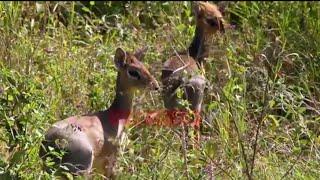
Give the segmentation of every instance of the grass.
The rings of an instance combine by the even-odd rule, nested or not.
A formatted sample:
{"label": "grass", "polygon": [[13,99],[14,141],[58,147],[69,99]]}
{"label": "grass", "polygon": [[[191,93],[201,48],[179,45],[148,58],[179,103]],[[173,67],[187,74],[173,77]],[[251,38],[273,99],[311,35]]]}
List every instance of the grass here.
{"label": "grass", "polygon": [[[212,177],[219,179],[319,179],[320,113],[320,24],[320,2],[229,2],[226,9],[226,20],[235,24],[237,28],[228,31],[212,45],[212,52],[206,68],[206,76],[208,83],[203,111],[204,122],[202,133],[205,139],[201,141],[201,150],[183,149],[180,129],[132,126],[127,128],[121,143],[116,170],[120,179],[188,179],[208,179]],[[44,133],[52,123],[72,115],[102,110],[109,106],[113,99],[116,73],[112,59],[115,49],[120,46],[131,51],[145,45],[150,47],[144,61],[153,73],[159,80],[161,64],[173,51],[187,49],[195,29],[189,2],[90,2],[84,6],[77,2],[0,2],[0,104],[0,171],[1,179],[49,179],[55,176],[42,172],[42,164],[38,156],[39,145]],[[138,93],[135,99],[135,110],[153,110],[163,108],[163,104],[159,93],[142,92]],[[187,176],[185,167],[184,154],[187,158]]]}

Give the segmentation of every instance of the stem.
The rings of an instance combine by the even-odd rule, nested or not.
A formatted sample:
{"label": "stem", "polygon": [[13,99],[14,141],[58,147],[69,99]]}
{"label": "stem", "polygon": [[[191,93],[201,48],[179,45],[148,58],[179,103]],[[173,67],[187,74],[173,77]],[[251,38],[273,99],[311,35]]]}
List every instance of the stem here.
{"label": "stem", "polygon": [[[250,175],[248,164],[247,154],[246,154],[244,146],[242,140],[239,130],[239,128],[238,128],[236,123],[234,119],[232,117],[232,123],[233,121],[237,134],[239,143],[241,148],[241,152],[244,159],[245,165],[245,173],[247,176],[249,180],[252,180],[251,173]],[[233,112],[230,106],[230,103],[228,99],[228,107],[231,113],[232,116],[233,113],[231,112]]]}
{"label": "stem", "polygon": [[252,175],[254,167],[255,159],[257,151],[257,147],[258,143],[259,133],[262,125],[263,119],[264,118],[268,108],[267,106],[268,98],[268,82],[269,78],[267,78],[266,88],[265,89],[263,99],[264,97],[263,106],[263,111],[262,111],[258,120],[258,124],[256,129],[254,142],[253,147],[253,152],[251,166],[250,174]]}
{"label": "stem", "polygon": [[190,179],[189,177],[188,170],[187,157],[186,153],[187,155],[186,138],[186,132],[185,125],[183,122],[182,127],[182,143],[184,163],[185,169],[185,174],[188,180]]}
{"label": "stem", "polygon": [[286,172],[281,178],[281,180],[285,178],[293,168],[300,158],[300,156],[301,156],[303,151],[301,150],[299,154],[296,159],[296,160]]}
{"label": "stem", "polygon": [[219,166],[218,164],[214,162],[213,158],[211,156],[207,155],[205,151],[200,151],[203,155],[209,158],[210,162],[214,165],[222,172],[227,175],[230,179],[234,179],[226,170],[221,167],[220,168],[220,164]]}

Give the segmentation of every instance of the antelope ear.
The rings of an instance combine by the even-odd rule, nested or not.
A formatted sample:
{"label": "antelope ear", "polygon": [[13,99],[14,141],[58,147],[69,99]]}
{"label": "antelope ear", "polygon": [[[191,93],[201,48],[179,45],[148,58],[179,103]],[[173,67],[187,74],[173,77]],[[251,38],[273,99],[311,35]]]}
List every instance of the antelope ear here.
{"label": "antelope ear", "polygon": [[148,49],[148,47],[146,46],[136,51],[134,55],[138,60],[142,61],[144,57],[146,52]]}
{"label": "antelope ear", "polygon": [[229,2],[227,1],[221,1],[217,3],[217,6],[223,17],[225,16],[225,12],[228,6],[229,6]]}
{"label": "antelope ear", "polygon": [[192,4],[192,10],[196,18],[197,17],[200,15],[201,10],[200,3],[197,1],[191,2]]}
{"label": "antelope ear", "polygon": [[219,1],[217,4],[217,6],[222,16],[222,19],[219,20],[219,25],[220,29],[219,29],[221,33],[224,33],[226,29],[231,29],[232,27],[230,23],[226,22],[224,18],[226,14],[226,11],[228,7],[230,4],[230,2],[226,1]]}
{"label": "antelope ear", "polygon": [[125,63],[126,57],[126,52],[121,48],[117,48],[115,53],[114,60],[115,65],[118,70],[121,69],[125,66],[126,62]]}

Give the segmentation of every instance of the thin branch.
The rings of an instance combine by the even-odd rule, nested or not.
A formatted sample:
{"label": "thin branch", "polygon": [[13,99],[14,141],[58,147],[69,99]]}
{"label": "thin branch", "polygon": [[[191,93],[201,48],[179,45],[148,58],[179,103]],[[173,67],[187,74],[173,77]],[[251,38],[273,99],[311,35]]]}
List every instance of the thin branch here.
{"label": "thin branch", "polygon": [[281,180],[285,178],[290,172],[294,167],[300,158],[302,154],[302,150],[301,150],[295,161],[286,172],[281,178]]}
{"label": "thin branch", "polygon": [[[241,152],[244,159],[245,167],[245,173],[247,176],[249,180],[252,180],[251,174],[250,174],[248,165],[248,161],[247,154],[246,154],[244,146],[241,135],[240,136],[240,132],[236,122],[234,118],[232,118],[232,123],[233,121],[237,134],[239,143],[241,148]],[[228,99],[228,107],[231,113],[232,116],[233,113],[231,112],[233,112],[230,106],[230,103]]]}
{"label": "thin branch", "polygon": [[269,76],[268,76],[265,89],[263,99],[264,97],[263,105],[263,109],[258,120],[257,128],[256,129],[254,142],[253,147],[253,153],[252,157],[251,166],[250,174],[252,175],[254,167],[255,159],[257,151],[257,148],[259,135],[263,120],[266,114],[268,107],[268,93],[269,87],[268,83],[269,79]]}
{"label": "thin branch", "polygon": [[188,171],[187,153],[187,147],[186,132],[186,128],[184,122],[182,125],[182,142],[183,156],[184,160],[185,172],[184,172],[188,180],[190,179]]}
{"label": "thin branch", "polygon": [[210,162],[214,165],[221,171],[225,174],[231,179],[234,179],[226,170],[221,167],[216,163],[214,161],[212,158],[213,157],[208,156],[205,152],[206,151],[200,151],[204,156],[209,158]]}

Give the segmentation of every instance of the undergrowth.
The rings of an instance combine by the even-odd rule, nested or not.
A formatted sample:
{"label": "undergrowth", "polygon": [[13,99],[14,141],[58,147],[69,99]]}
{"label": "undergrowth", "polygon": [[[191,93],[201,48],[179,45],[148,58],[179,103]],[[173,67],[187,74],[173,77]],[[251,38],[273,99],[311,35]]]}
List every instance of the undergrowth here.
{"label": "undergrowth", "polygon": [[[236,27],[217,37],[206,67],[206,77],[208,81],[202,114],[203,118],[202,137],[200,149],[183,149],[180,129],[132,126],[128,127],[120,148],[116,170],[119,179],[211,179],[319,179],[320,113],[320,2],[229,2],[225,5],[225,19]],[[175,50],[182,50],[187,48],[195,31],[190,2],[89,2],[0,2],[0,9],[0,135],[0,171],[1,179],[50,179],[55,177],[43,171],[41,161],[38,156],[39,146],[45,132],[52,123],[73,115],[103,110],[109,106],[114,98],[116,70],[112,61],[115,49],[119,46],[132,51],[143,46],[150,46],[144,61],[159,80],[161,64]],[[150,111],[163,108],[160,92],[153,93],[141,91],[135,97],[135,110]],[[135,113],[135,118],[139,119],[139,115]]]}

